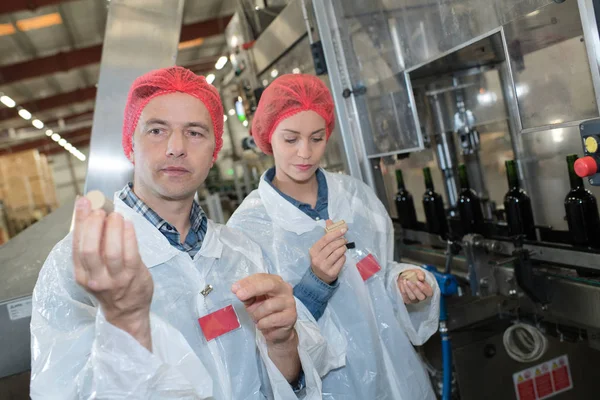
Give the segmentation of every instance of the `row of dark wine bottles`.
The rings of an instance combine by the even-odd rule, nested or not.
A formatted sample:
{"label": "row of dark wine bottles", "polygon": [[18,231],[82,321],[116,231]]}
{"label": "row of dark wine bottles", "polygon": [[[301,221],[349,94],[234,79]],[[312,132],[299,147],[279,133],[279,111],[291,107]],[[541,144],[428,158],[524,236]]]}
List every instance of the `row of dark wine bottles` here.
{"label": "row of dark wine bottles", "polygon": [[[596,200],[592,193],[585,188],[582,178],[576,175],[574,165],[578,155],[570,155],[566,157],[571,188],[564,201],[566,215],[571,243],[578,246],[591,247],[600,247],[600,219]],[[536,240],[536,230],[530,197],[519,185],[517,164],[513,159],[505,162],[509,189],[504,198],[505,213],[509,236],[522,235],[529,240]],[[459,168],[460,193],[457,203],[457,209],[462,233],[485,233],[485,222],[479,197],[470,187],[466,167],[463,163]],[[426,190],[422,199],[426,220],[426,228],[428,232],[446,237],[449,231],[447,214],[441,195],[435,192],[430,167],[423,169]],[[412,195],[406,189],[401,170],[397,170],[396,175],[398,186],[398,192],[395,199],[400,224],[407,229],[416,229],[418,224]]]}

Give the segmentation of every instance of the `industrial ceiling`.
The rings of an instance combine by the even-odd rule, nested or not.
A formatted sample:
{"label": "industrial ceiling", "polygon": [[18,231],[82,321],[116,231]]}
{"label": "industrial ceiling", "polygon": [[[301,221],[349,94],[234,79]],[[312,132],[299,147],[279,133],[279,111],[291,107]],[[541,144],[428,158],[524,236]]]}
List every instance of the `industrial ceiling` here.
{"label": "industrial ceiling", "polygon": [[[50,154],[65,150],[45,132],[60,132],[62,138],[78,147],[86,146],[89,141],[104,33],[110,0],[1,0],[0,5],[0,97],[0,122],[0,154],[34,148],[38,148],[42,153]],[[199,74],[208,74],[213,71],[216,61],[226,50],[224,31],[236,7],[236,0],[186,0],[177,64],[185,66]],[[44,123],[43,129],[36,128],[33,123],[36,119]],[[18,112],[23,108],[33,115],[27,120],[27,113]]]}

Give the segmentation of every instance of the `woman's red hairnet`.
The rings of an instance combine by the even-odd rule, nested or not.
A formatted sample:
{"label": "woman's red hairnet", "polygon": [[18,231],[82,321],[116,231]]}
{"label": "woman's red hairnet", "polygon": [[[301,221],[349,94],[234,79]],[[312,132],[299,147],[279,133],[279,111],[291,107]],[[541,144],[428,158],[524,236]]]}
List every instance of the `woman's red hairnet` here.
{"label": "woman's red hairnet", "polygon": [[279,123],[285,119],[303,111],[313,111],[320,115],[326,122],[326,136],[328,140],[335,126],[334,113],[334,105],[330,91],[327,87],[318,77],[305,74],[287,74],[276,78],[263,92],[253,119],[251,133],[258,147],[266,154],[272,154],[271,138]]}
{"label": "woman's red hairnet", "polygon": [[195,74],[186,68],[176,66],[155,70],[139,77],[132,84],[125,109],[124,121],[122,135],[122,143],[125,154],[128,158],[132,151],[132,138],[143,110],[150,100],[158,96],[178,92],[184,93],[199,99],[205,105],[211,117],[214,131],[216,145],[213,155],[213,161],[215,161],[223,145],[223,106],[217,89],[206,81],[204,77]]}

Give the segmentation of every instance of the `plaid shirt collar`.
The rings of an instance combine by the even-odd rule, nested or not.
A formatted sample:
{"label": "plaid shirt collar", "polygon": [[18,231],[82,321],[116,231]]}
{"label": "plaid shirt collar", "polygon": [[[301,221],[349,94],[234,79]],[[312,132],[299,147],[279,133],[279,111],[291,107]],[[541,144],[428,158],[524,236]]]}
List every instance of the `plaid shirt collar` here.
{"label": "plaid shirt collar", "polygon": [[169,241],[172,245],[180,250],[188,252],[192,258],[200,249],[207,230],[207,216],[197,202],[193,200],[190,216],[191,229],[183,245],[180,241],[180,236],[175,227],[170,224],[162,218],[139,198],[133,191],[133,185],[130,181],[118,194],[118,198],[135,211],[143,216],[161,232]]}

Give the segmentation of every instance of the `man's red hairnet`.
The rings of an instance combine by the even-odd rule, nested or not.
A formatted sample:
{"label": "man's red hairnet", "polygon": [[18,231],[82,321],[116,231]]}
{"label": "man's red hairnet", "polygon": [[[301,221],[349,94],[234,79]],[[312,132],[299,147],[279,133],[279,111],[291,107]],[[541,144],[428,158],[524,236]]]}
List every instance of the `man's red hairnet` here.
{"label": "man's red hairnet", "polygon": [[266,88],[262,95],[253,119],[251,133],[258,147],[266,154],[272,154],[271,138],[280,122],[302,111],[313,111],[320,115],[326,122],[326,136],[328,140],[335,126],[334,113],[334,105],[330,91],[327,87],[318,77],[304,74],[287,74],[277,78]]}
{"label": "man's red hairnet", "polygon": [[206,81],[204,77],[195,74],[186,68],[176,66],[152,71],[137,78],[131,86],[125,110],[122,138],[122,143],[125,154],[128,158],[132,151],[132,138],[143,110],[150,100],[158,96],[178,92],[184,93],[199,99],[205,105],[211,117],[214,131],[216,145],[213,155],[213,161],[215,161],[223,145],[223,109],[221,100],[217,89]]}

